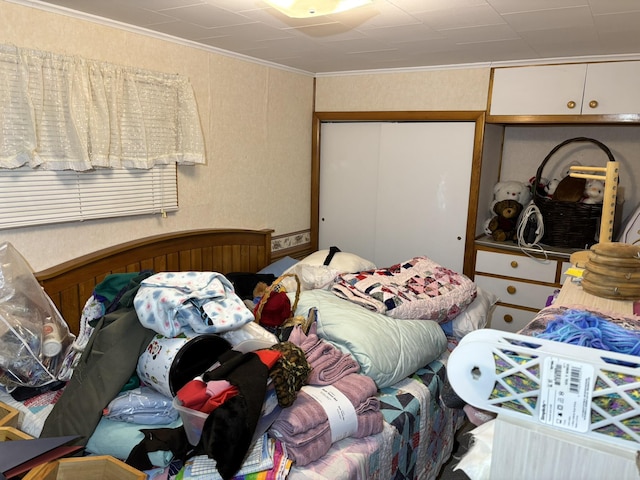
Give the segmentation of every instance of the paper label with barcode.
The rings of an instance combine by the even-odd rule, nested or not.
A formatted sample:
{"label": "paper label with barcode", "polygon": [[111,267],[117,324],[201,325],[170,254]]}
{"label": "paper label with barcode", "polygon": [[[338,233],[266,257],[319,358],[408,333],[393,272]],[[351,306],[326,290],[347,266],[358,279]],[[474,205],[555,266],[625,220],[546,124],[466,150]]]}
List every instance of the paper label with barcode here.
{"label": "paper label with barcode", "polygon": [[542,423],[583,433],[589,431],[592,393],[592,386],[595,371],[592,365],[554,357],[546,357],[544,361],[541,382],[541,388],[539,402],[539,419]]}
{"label": "paper label with barcode", "polygon": [[346,395],[333,385],[317,386],[304,385],[301,390],[306,393],[319,403],[325,411],[328,419],[331,435],[331,443],[348,437],[356,433],[358,429],[358,418],[354,406]]}

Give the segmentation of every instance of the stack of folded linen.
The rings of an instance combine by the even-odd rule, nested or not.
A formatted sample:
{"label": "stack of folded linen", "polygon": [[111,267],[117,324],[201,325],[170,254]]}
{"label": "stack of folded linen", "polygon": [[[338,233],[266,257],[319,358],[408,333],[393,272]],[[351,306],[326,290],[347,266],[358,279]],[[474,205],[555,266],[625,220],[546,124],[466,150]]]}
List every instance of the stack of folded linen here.
{"label": "stack of folded linen", "polygon": [[289,341],[301,348],[312,370],[307,380],[307,385],[330,385],[344,376],[353,373],[358,373],[360,370],[360,366],[352,356],[344,353],[330,343],[318,337],[317,332],[317,324],[313,323],[306,335],[300,326],[296,326],[292,331],[289,337]]}
{"label": "stack of folded linen", "polygon": [[[329,387],[303,387],[292,406],[283,410],[269,431],[286,446],[287,454],[297,465],[302,466],[318,459],[328,452],[333,442],[347,436],[361,438],[381,432],[383,428],[383,418],[378,400],[375,396],[377,389],[375,384],[371,378],[357,373],[352,373],[342,377]],[[331,425],[331,404],[326,408],[318,399],[317,395],[311,389],[316,388],[331,388],[327,395],[334,398],[338,396],[343,398],[342,409],[348,400],[353,409],[352,413],[355,417],[352,429],[338,432]]]}

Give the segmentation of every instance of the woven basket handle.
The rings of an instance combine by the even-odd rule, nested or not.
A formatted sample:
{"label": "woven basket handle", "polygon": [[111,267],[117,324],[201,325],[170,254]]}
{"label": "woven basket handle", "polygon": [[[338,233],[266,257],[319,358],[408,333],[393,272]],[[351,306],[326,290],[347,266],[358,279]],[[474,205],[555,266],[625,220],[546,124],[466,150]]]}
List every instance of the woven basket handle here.
{"label": "woven basket handle", "polygon": [[263,307],[267,303],[269,296],[270,298],[271,293],[275,291],[277,286],[287,277],[294,277],[296,281],[297,287],[295,298],[292,306],[291,315],[292,317],[296,310],[300,295],[301,287],[300,281],[299,277],[295,274],[284,274],[274,280],[267,288],[261,298],[259,302],[258,307],[255,313],[255,321],[259,322],[262,312]]}
{"label": "woven basket handle", "polygon": [[571,143],[588,142],[594,144],[604,151],[610,161],[615,161],[615,159],[609,148],[601,142],[595,139],[587,137],[577,137],[568,139],[555,146],[548,154],[537,169],[535,183],[533,186],[533,196],[540,196],[538,192],[537,185],[539,185],[542,177],[542,172],[546,164],[557,151],[564,146]]}

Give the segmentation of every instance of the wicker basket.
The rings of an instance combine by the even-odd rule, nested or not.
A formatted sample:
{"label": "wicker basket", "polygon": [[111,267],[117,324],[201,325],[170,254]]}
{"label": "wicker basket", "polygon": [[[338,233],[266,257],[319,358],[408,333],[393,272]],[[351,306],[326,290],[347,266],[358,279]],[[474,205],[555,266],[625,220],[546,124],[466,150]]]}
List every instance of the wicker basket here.
{"label": "wicker basket", "polygon": [[254,314],[256,323],[260,323],[262,311],[272,293],[276,293],[282,290],[281,283],[285,278],[292,277],[295,279],[297,287],[294,302],[291,306],[291,313],[289,319],[294,317],[299,299],[301,289],[300,278],[295,274],[284,274],[273,281],[267,288],[261,298],[255,310]]}
{"label": "wicker basket", "polygon": [[[544,197],[534,188],[533,197],[534,202],[540,211],[543,219],[544,231],[542,243],[552,246],[568,248],[587,248],[596,243],[596,237],[602,213],[602,204],[589,204],[580,202],[560,201]],[[586,137],[577,137],[563,141],[552,149],[538,168],[534,185],[539,185],[544,167],[554,154],[565,145],[580,142],[589,142],[599,147],[607,156],[610,161],[616,161],[608,147],[598,140]]]}

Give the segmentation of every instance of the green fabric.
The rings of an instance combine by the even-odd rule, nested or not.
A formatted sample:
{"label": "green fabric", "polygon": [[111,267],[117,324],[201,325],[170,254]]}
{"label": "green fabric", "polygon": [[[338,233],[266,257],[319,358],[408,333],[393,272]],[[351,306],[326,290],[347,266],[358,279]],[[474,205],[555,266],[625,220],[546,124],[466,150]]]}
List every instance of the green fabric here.
{"label": "green fabric", "polygon": [[139,275],[139,272],[135,272],[131,273],[120,273],[107,275],[104,280],[94,287],[94,295],[104,298],[107,304],[109,304],[115,300],[117,295],[133,280]]}
{"label": "green fabric", "polygon": [[46,420],[40,437],[80,435],[77,445],[85,445],[99,423],[103,410],[108,404],[125,386],[135,371],[138,359],[156,333],[142,326],[131,304],[141,281],[152,273],[147,273],[136,277],[130,281],[129,288],[119,301],[119,309],[102,317],[99,321],[73,374],[61,397]]}

